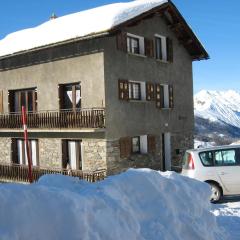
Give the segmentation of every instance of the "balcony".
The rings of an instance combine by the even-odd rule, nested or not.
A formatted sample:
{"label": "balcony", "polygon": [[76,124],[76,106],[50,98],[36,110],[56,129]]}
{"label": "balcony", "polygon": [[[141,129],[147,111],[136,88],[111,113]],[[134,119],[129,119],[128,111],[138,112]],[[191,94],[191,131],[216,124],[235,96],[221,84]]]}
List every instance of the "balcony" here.
{"label": "balcony", "polygon": [[[35,182],[42,176],[48,174],[58,174],[71,176],[88,181],[89,182],[94,182],[102,180],[106,177],[106,170],[102,169],[103,170],[92,171],[72,170],[48,168],[32,167],[32,170],[33,182]],[[29,182],[28,176],[29,170],[28,171],[28,166],[24,165],[10,164],[0,164],[0,182],[18,182],[25,183]]]}
{"label": "balcony", "polygon": [[[52,128],[56,129],[93,128],[105,128],[105,110],[98,108],[93,108],[91,109],[82,109],[78,111],[67,110],[55,111],[47,111],[35,112],[27,113],[27,124],[29,129],[48,129]],[[22,129],[22,122],[21,113],[12,113],[8,114],[0,114],[0,129]]]}

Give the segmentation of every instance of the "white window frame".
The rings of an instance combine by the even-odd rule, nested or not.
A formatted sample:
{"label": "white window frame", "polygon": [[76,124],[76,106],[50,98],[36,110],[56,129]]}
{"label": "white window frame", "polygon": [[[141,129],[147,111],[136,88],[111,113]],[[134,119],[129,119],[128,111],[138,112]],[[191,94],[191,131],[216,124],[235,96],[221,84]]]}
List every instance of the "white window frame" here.
{"label": "white window frame", "polygon": [[141,136],[136,136],[132,137],[132,139],[135,138],[139,138],[140,144],[139,142],[140,151],[138,152],[133,153],[135,152],[132,153],[134,154],[147,154],[148,152],[148,136],[146,135],[139,135]]}
{"label": "white window frame", "polygon": [[[156,59],[162,61],[167,62],[167,37],[157,34],[153,35],[155,36],[155,55]],[[157,51],[156,53],[157,49],[156,41],[157,37],[159,39],[161,39],[161,44],[162,42],[161,46],[162,58],[158,58],[157,55]]]}
{"label": "white window frame", "polygon": [[[27,152],[25,144],[24,139],[17,139],[17,143],[18,159],[20,165],[28,165],[27,156]],[[34,139],[30,139],[28,140],[29,142],[31,151],[30,154],[31,154],[32,166],[38,166],[38,157],[39,159],[38,150],[38,140]]]}
{"label": "white window frame", "polygon": [[168,109],[170,108],[169,93],[169,85],[167,84],[161,84],[161,85],[163,88],[163,109]]}
{"label": "white window frame", "polygon": [[[130,37],[138,39],[139,43],[139,52],[138,54],[136,53],[131,52],[133,51],[128,51],[128,53],[136,55],[145,55],[145,48],[144,41],[144,37],[136,35],[129,33],[127,33],[127,37]],[[129,49],[129,43],[127,39],[127,49]]]}
{"label": "white window frame", "polygon": [[137,83],[140,84],[140,90],[141,98],[139,100],[135,99],[131,99],[131,91],[130,84],[129,85],[129,100],[132,101],[146,101],[146,82],[135,81],[129,80],[129,83]]}

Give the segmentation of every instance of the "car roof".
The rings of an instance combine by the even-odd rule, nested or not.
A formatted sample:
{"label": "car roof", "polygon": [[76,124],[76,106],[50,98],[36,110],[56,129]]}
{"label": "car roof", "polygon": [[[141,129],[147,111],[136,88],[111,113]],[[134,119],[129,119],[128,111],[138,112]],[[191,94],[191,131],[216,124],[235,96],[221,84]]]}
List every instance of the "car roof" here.
{"label": "car roof", "polygon": [[240,145],[222,145],[224,146],[220,146],[208,147],[204,148],[190,149],[186,151],[197,152],[211,151],[216,150],[227,149],[240,148]]}

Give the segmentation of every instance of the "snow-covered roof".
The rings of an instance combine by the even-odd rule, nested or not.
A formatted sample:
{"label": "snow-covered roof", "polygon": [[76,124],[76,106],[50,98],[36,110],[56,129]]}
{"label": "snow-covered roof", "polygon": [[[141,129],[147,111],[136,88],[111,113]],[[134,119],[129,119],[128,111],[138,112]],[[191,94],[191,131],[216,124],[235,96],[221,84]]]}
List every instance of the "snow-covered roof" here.
{"label": "snow-covered roof", "polygon": [[0,56],[4,56],[20,52],[26,50],[37,48],[56,43],[72,39],[83,37],[90,35],[96,35],[100,33],[109,31],[116,26],[154,8],[162,5],[168,2],[168,0],[137,0],[132,2],[122,3],[117,3],[103,6],[92,9],[71,14],[48,21],[36,27],[23,30],[9,34],[4,39],[0,40]]}

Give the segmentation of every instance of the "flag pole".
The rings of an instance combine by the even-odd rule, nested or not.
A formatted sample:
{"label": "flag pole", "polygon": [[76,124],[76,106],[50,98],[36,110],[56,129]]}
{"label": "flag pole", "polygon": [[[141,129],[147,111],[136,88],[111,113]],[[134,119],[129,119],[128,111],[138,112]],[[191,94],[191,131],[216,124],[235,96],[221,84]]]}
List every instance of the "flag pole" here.
{"label": "flag pole", "polygon": [[32,171],[32,161],[30,151],[28,138],[27,125],[26,109],[25,106],[22,106],[22,119],[24,134],[25,151],[27,153],[28,167],[29,173],[28,171],[29,182],[31,183],[33,182]]}

